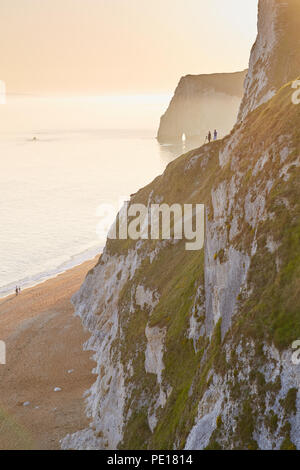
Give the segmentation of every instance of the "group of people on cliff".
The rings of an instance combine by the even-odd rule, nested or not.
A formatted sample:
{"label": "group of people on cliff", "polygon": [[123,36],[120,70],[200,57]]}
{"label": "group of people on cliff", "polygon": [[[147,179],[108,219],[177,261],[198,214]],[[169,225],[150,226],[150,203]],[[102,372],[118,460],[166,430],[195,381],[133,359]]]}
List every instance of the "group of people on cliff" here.
{"label": "group of people on cliff", "polygon": [[[212,134],[210,130],[209,131],[207,136],[206,137],[206,141],[207,139],[209,143],[211,142],[212,138]],[[216,129],[215,128],[213,136],[213,140],[216,141],[218,137],[218,133]]]}

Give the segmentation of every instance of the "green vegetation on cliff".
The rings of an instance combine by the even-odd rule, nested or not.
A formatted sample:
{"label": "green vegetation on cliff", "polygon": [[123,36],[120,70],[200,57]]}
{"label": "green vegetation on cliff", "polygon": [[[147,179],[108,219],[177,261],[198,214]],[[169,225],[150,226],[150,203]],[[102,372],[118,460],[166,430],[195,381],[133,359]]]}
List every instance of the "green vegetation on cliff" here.
{"label": "green vegetation on cliff", "polygon": [[[163,203],[206,203],[208,221],[214,222],[214,208],[211,196],[213,190],[222,184],[228,184],[239,174],[240,181],[233,196],[235,203],[226,209],[224,225],[227,235],[227,243],[214,255],[214,263],[226,263],[229,245],[251,256],[246,289],[238,297],[238,310],[222,345],[220,320],[210,341],[202,331],[196,343],[188,337],[189,323],[199,286],[203,286],[203,294],[198,299],[199,312],[205,303],[204,285],[205,281],[204,252],[186,252],[183,242],[170,243],[160,250],[152,263],[147,255],[131,281],[126,285],[120,298],[120,310],[125,313],[120,325],[126,338],[122,347],[122,360],[125,367],[131,361],[135,374],[129,380],[132,392],[127,399],[127,409],[134,409],[125,426],[122,448],[151,448],[160,449],[183,448],[198,412],[198,404],[211,385],[211,372],[225,376],[231,368],[236,370],[233,381],[228,382],[231,400],[238,400],[241,406],[236,418],[236,428],[224,439],[225,428],[220,417],[208,448],[229,447],[254,449],[258,446],[253,436],[259,414],[263,412],[267,395],[274,402],[281,383],[268,383],[258,371],[250,377],[250,383],[238,382],[240,364],[232,358],[227,364],[224,349],[227,343],[236,349],[240,340],[246,338],[259,345],[263,341],[282,349],[289,347],[292,341],[300,337],[300,206],[299,165],[296,158],[299,154],[300,134],[300,108],[291,103],[291,84],[286,84],[273,99],[250,114],[246,122],[237,126],[228,138],[184,155],[169,165],[164,174],[134,196],[131,202],[147,204],[151,194],[163,198]],[[153,403],[153,396],[160,393],[155,376],[144,372],[146,342],[145,330],[147,326],[166,328],[163,359],[162,384],[169,391],[165,406],[156,409],[157,424],[152,434],[148,424],[149,403]],[[159,301],[151,313],[136,307],[133,315],[125,316],[130,300],[130,293],[136,284],[159,293]],[[266,216],[256,220],[253,227],[245,217],[245,201],[249,193],[253,201],[263,193]],[[265,424],[273,435],[280,428],[284,448],[291,448],[289,428],[280,423],[276,414],[272,411],[265,417]],[[226,165],[219,166],[219,154],[237,132],[238,140]],[[135,246],[135,242],[110,242],[108,246],[112,253],[125,253]],[[252,361],[253,369],[262,367],[266,358],[258,350]],[[229,235],[234,218],[238,218],[239,232],[229,240]],[[248,389],[253,386],[259,391],[255,405]],[[263,171],[254,171],[263,155],[266,155]],[[205,323],[205,313],[197,317],[199,332]],[[289,417],[291,400],[287,397],[284,406]],[[156,242],[148,241],[149,253],[157,246]],[[285,154],[284,166],[280,159]]]}

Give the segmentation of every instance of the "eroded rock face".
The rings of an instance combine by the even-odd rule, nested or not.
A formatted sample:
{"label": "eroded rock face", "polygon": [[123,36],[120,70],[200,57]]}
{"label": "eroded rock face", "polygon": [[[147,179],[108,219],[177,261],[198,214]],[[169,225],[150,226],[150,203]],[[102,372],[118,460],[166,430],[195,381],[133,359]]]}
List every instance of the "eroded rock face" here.
{"label": "eroded rock face", "polygon": [[245,92],[239,112],[238,121],[243,120],[249,112],[256,108],[261,104],[268,101],[280,87],[299,76],[300,72],[300,40],[299,36],[300,24],[300,5],[298,0],[264,0],[259,2],[258,21],[258,33],[256,41],[252,49],[250,59],[248,72],[245,83]]}
{"label": "eroded rock face", "polygon": [[132,252],[126,256],[110,256],[104,253],[101,261],[88,275],[80,290],[72,299],[76,309],[76,315],[82,319],[83,325],[93,334],[83,348],[96,352],[93,357],[96,362],[96,366],[93,372],[97,377],[92,387],[87,393],[87,414],[92,420],[90,428],[79,432],[71,436],[67,436],[62,442],[62,449],[72,448],[77,449],[113,449],[117,447],[123,436],[122,432],[124,423],[124,408],[126,392],[125,381],[126,377],[118,349],[114,349],[113,344],[120,336],[118,301],[121,290],[129,279],[133,276],[141,261],[136,252]]}
{"label": "eroded rock face", "polygon": [[[300,446],[299,438],[300,414],[299,400],[300,396],[300,366],[293,365],[290,352],[279,353],[276,348],[261,344],[264,357],[259,366],[257,361],[254,342],[243,340],[238,346],[231,344],[226,345],[228,365],[225,378],[213,372],[211,382],[199,404],[195,424],[186,441],[186,450],[204,450],[210,442],[216,442],[225,449],[239,449],[238,434],[241,426],[246,426],[252,423],[251,436],[259,449],[270,450],[279,450],[285,439],[285,427],[290,429],[291,438],[298,450]],[[263,410],[267,420],[261,415],[252,416],[250,410],[243,410],[245,422],[239,422],[241,414],[241,403],[240,396],[246,394],[251,404]],[[230,384],[236,375],[241,385],[234,394]],[[259,367],[258,371],[260,382],[253,384],[251,376],[255,367]],[[289,395],[294,397],[294,412],[290,414],[287,405]],[[230,364],[230,357],[232,353],[237,353],[237,360],[232,368]]]}
{"label": "eroded rock face", "polygon": [[238,111],[243,94],[243,85],[246,74],[246,71],[234,73],[203,75],[189,75],[181,78],[172,100],[166,112],[161,118],[157,139],[161,142],[171,142],[181,140],[183,133],[189,138],[199,137],[204,141],[209,129],[213,132],[217,128],[219,132],[219,136],[223,136],[230,132],[236,120]]}

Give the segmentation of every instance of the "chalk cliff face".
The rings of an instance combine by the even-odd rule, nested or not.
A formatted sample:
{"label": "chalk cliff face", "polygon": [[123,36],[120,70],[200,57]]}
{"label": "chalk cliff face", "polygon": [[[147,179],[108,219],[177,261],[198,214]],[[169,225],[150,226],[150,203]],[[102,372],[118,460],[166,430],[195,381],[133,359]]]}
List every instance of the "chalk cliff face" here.
{"label": "chalk cliff face", "polygon": [[[87,413],[91,420],[90,427],[64,437],[62,448],[93,449],[257,449],[300,449],[300,365],[292,345],[300,335],[300,105],[293,104],[291,83],[281,84],[270,79],[261,96],[271,90],[272,97],[259,106],[260,95],[256,86],[258,74],[248,77],[245,97],[241,110],[243,118],[226,138],[188,153],[169,164],[164,174],[132,196],[130,204],[141,203],[149,206],[154,203],[204,203],[206,208],[205,247],[198,251],[185,251],[185,240],[109,240],[98,264],[89,274],[74,300],[77,314],[92,334],[86,348],[94,350],[96,363],[94,386],[86,393]],[[295,7],[294,1],[276,1],[260,0],[258,42],[264,34],[265,13],[274,25],[267,25],[270,32],[279,20],[276,12],[281,11],[289,18]],[[276,59],[282,44],[276,40],[268,56]],[[271,64],[262,62],[261,76],[263,81]],[[250,64],[255,62],[256,47],[251,54]]]}
{"label": "chalk cliff face", "polygon": [[157,139],[161,142],[172,142],[181,139],[184,132],[187,138],[199,137],[205,139],[209,129],[212,131],[216,129],[224,136],[230,132],[236,120],[244,89],[243,86],[246,74],[246,70],[242,72],[220,74],[198,75],[187,75],[181,79],[168,108],[166,112],[161,118]]}
{"label": "chalk cliff face", "polygon": [[245,92],[239,113],[238,119],[241,120],[252,110],[261,104],[269,100],[281,86],[295,78],[299,74],[300,68],[300,38],[299,34],[300,26],[300,9],[299,0],[290,0],[286,1],[278,0],[264,0],[259,3],[258,26],[258,35],[255,43],[252,49],[249,65],[249,69],[245,84]]}

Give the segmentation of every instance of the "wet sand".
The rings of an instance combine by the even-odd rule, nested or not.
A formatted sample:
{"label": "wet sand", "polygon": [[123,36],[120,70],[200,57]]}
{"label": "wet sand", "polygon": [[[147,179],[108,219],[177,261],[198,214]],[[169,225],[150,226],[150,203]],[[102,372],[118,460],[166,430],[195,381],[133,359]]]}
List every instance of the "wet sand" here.
{"label": "wet sand", "polygon": [[[91,359],[92,352],[83,352],[82,345],[89,335],[83,330],[80,320],[73,315],[74,311],[70,298],[79,288],[88,272],[97,262],[98,257],[34,287],[23,290],[19,296],[13,295],[0,300],[0,339],[6,343],[6,365],[0,365],[0,449],[60,449],[59,440],[67,434],[85,427],[88,423],[84,410],[84,400],[82,396],[95,380],[91,371],[95,364]],[[61,391],[53,391],[57,386]]]}

